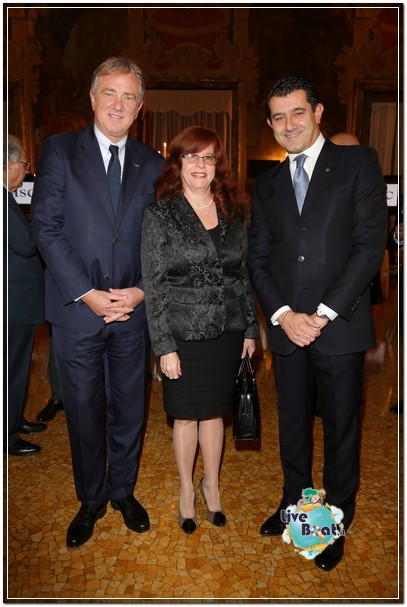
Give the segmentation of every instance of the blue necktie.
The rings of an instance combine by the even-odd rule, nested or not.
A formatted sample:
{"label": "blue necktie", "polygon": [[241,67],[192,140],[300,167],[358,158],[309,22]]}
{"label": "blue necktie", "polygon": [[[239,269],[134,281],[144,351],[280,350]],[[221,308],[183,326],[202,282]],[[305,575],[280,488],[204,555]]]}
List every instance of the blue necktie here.
{"label": "blue necktie", "polygon": [[293,184],[298,206],[299,213],[301,214],[309,183],[309,178],[307,173],[304,168],[304,163],[307,157],[304,153],[300,155],[295,158],[296,164],[296,168],[293,179]]}
{"label": "blue necktie", "polygon": [[115,145],[110,145],[109,149],[111,153],[111,158],[108,167],[107,175],[111,196],[114,215],[116,218],[119,203],[121,182],[121,167],[119,157],[118,158],[119,147]]}

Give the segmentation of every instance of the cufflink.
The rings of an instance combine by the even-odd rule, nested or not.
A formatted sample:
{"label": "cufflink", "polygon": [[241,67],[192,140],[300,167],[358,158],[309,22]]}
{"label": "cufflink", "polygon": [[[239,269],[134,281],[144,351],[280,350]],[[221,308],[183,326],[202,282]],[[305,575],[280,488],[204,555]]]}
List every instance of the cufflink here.
{"label": "cufflink", "polygon": [[316,314],[319,318],[330,321],[330,318],[319,309],[317,309],[316,312]]}

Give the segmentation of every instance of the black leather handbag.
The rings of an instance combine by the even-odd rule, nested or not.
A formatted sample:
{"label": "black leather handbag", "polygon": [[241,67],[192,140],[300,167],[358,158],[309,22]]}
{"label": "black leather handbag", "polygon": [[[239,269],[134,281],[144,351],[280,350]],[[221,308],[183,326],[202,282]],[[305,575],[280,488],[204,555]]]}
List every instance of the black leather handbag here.
{"label": "black leather handbag", "polygon": [[233,436],[234,440],[259,440],[259,404],[257,386],[250,358],[247,354],[241,363],[236,381],[236,388],[233,409]]}

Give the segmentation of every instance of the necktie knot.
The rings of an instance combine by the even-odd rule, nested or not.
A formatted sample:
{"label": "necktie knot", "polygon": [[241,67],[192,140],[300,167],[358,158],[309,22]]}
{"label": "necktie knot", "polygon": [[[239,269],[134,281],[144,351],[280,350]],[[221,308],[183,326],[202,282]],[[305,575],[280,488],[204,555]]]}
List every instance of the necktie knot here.
{"label": "necktie knot", "polygon": [[294,189],[297,201],[298,208],[300,215],[302,210],[309,183],[309,178],[304,166],[305,161],[308,157],[304,154],[300,154],[295,158],[296,164],[296,169],[294,173],[293,182]]}
{"label": "necktie knot", "polygon": [[118,156],[119,148],[117,145],[110,145],[109,147],[109,151],[110,151],[112,155]]}
{"label": "necktie knot", "polygon": [[[305,154],[301,154],[297,156],[295,160],[296,160],[296,168],[298,169],[302,169],[304,165],[305,161],[307,157]],[[116,146],[110,146],[113,147],[118,147]]]}

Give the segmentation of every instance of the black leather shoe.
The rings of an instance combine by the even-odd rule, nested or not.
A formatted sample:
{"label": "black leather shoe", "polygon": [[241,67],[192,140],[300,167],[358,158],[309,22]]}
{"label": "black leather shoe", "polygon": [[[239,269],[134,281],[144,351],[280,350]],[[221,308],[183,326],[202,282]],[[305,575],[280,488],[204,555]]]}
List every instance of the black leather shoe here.
{"label": "black leather shoe", "polygon": [[121,510],[125,525],[133,531],[140,533],[147,532],[150,528],[150,524],[147,512],[144,508],[135,498],[132,494],[131,494],[120,500],[111,500],[111,504],[114,510]]}
{"label": "black leather shoe", "polygon": [[99,507],[94,507],[84,503],[75,517],[69,526],[67,533],[66,543],[69,548],[79,547],[89,540],[92,537],[94,528],[96,521],[104,516],[106,512],[106,504]]}
{"label": "black leather shoe", "polygon": [[260,534],[264,536],[275,536],[282,535],[285,529],[286,525],[281,519],[281,510],[285,510],[289,504],[286,500],[282,500],[278,508],[275,513],[266,520],[263,524],[260,529]]}
{"label": "black leather shoe", "polygon": [[344,550],[345,536],[341,536],[333,542],[334,543],[325,548],[322,553],[316,556],[314,560],[316,566],[320,569],[324,571],[329,571],[336,567],[342,559],[344,554]]}
{"label": "black leather shoe", "polygon": [[41,432],[46,430],[47,429],[47,425],[43,423],[31,422],[30,422],[25,419],[23,419],[19,431],[18,429],[18,433],[25,434],[31,434]]}
{"label": "black leather shoe", "polygon": [[47,404],[37,415],[36,419],[41,422],[47,422],[53,419],[57,413],[59,411],[64,409],[63,402],[60,400],[55,401],[55,400],[50,399]]}
{"label": "black leather shoe", "polygon": [[33,444],[29,442],[22,439],[18,439],[14,444],[8,446],[8,455],[15,455],[19,456],[30,455],[34,454],[40,451],[41,449],[40,445]]}

